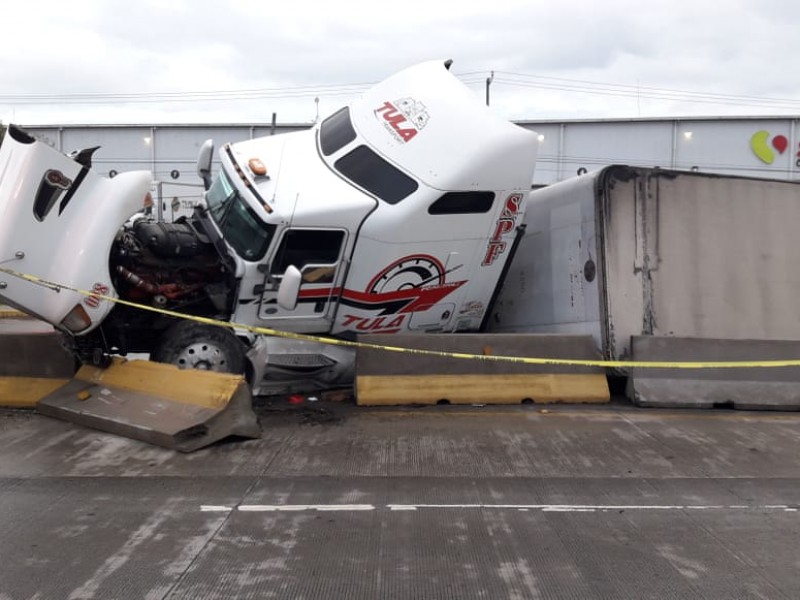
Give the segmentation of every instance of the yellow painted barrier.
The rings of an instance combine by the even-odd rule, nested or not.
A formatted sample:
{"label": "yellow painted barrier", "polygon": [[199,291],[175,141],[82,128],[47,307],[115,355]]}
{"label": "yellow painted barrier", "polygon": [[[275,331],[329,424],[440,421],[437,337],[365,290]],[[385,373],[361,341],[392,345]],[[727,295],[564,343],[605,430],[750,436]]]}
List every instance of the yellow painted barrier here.
{"label": "yellow painted barrier", "polygon": [[570,374],[539,373],[535,374],[492,374],[458,375],[429,374],[421,375],[357,375],[357,401],[359,405],[379,406],[413,404],[518,404],[527,401],[539,404],[564,403],[606,403],[611,399],[606,378],[604,374]]}
{"label": "yellow painted barrier", "polygon": [[250,438],[261,437],[257,416],[253,411],[249,387],[242,376],[209,371],[183,370],[172,365],[140,360],[129,361],[116,358],[108,368],[83,366],[71,381],[39,400],[36,405],[37,411],[43,414],[93,428],[184,452],[190,452],[232,435]]}

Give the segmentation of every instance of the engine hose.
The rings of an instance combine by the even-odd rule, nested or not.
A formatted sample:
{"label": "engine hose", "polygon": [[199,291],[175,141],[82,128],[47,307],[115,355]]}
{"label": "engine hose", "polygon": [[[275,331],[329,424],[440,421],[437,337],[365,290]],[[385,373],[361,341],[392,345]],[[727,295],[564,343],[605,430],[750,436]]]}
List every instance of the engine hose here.
{"label": "engine hose", "polygon": [[123,278],[127,282],[135,287],[143,290],[151,294],[155,294],[159,292],[159,286],[155,284],[146,281],[134,273],[119,264],[117,267],[117,271]]}
{"label": "engine hose", "polygon": [[136,288],[140,289],[154,296],[158,295],[173,300],[175,300],[189,293],[193,292],[202,288],[204,283],[187,284],[173,283],[161,284],[157,284],[149,282],[119,264],[117,271],[123,278],[127,282]]}

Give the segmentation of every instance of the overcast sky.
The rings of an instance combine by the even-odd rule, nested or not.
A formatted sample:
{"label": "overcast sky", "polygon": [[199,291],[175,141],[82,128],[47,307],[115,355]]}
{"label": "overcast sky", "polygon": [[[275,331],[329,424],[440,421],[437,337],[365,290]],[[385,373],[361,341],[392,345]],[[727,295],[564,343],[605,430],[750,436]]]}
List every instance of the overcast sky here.
{"label": "overcast sky", "polygon": [[495,73],[490,89],[491,107],[504,117],[517,120],[735,115],[800,115],[800,28],[800,3],[796,0],[663,1],[575,0],[571,2],[503,0],[407,0],[392,2],[273,0],[138,0],[130,3],[117,0],[20,0],[2,3],[0,46],[0,121],[24,124],[154,123],[266,123],[275,112],[279,123],[311,122],[334,111],[366,87],[404,67],[429,59],[453,58],[453,71],[483,100],[488,76]]}

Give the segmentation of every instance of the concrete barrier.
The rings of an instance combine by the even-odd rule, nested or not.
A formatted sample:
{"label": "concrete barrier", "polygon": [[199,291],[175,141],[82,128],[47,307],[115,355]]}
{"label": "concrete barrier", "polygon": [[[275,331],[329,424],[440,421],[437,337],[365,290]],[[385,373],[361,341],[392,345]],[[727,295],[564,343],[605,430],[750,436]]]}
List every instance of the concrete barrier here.
{"label": "concrete barrier", "polygon": [[15,408],[33,408],[38,400],[66,383],[75,374],[77,367],[75,357],[63,347],[61,335],[50,326],[39,321],[24,319],[3,319],[0,325],[0,406]]}
{"label": "concrete barrier", "polygon": [[249,438],[259,438],[261,433],[257,418],[252,408],[252,398],[247,383],[242,376],[199,370],[182,370],[172,365],[140,360],[126,361],[117,357],[107,369],[84,365],[70,381],[40,400],[36,406],[38,413],[183,452],[191,452],[232,435]]}
{"label": "concrete barrier", "polygon": [[[448,403],[455,404],[518,404],[524,401],[539,403],[600,403],[609,401],[608,383],[602,368],[569,366],[532,365],[477,359],[468,359],[358,348],[356,360],[356,396],[358,405],[392,405]],[[450,353],[463,353],[477,355],[572,359],[600,359],[591,336],[572,335],[504,334],[411,334],[387,335],[373,334],[359,337],[359,341],[371,344]]]}
{"label": "concrete barrier", "polygon": [[[800,410],[800,367],[757,367],[749,368],[672,369],[632,368],[628,383],[628,397],[638,406],[682,408],[703,408],[726,407],[742,409],[781,410]],[[632,336],[633,359],[637,361],[687,361],[691,362],[781,360],[800,359],[800,341],[708,339],[652,336]]]}

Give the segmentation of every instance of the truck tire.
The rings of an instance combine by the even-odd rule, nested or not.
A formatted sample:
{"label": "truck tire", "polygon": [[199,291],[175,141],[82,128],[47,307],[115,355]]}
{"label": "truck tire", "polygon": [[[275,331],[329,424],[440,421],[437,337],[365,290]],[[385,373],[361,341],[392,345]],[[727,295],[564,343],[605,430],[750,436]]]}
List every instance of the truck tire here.
{"label": "truck tire", "polygon": [[245,370],[245,356],[243,344],[226,328],[211,326],[191,321],[181,321],[165,331],[151,359],[157,362],[173,364],[180,368],[206,370],[226,373],[243,374]]}

